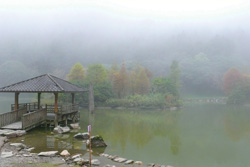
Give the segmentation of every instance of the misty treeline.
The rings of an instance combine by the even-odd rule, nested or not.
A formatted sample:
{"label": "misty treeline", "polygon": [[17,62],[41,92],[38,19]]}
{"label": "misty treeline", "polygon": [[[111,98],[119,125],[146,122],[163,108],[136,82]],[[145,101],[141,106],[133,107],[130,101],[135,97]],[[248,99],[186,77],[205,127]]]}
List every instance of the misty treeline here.
{"label": "misty treeline", "polygon": [[[87,88],[90,83],[93,85],[94,91],[94,97],[96,105],[105,105],[115,107],[155,107],[160,108],[173,107],[177,107],[181,105],[180,94],[180,89],[181,85],[180,76],[181,72],[177,61],[173,61],[170,67],[170,72],[168,76],[164,77],[154,77],[153,73],[145,67],[139,64],[135,64],[130,70],[127,69],[125,61],[119,65],[114,62],[110,68],[106,68],[101,64],[91,64],[84,68],[82,64],[78,63],[74,65],[71,69],[69,74],[67,75],[67,79],[71,82],[80,86]],[[88,94],[87,93],[83,94],[77,94],[77,101],[84,105],[88,100]],[[60,101],[65,103],[70,101],[70,96],[66,94],[62,94],[60,97]]]}
{"label": "misty treeline", "polygon": [[[0,41],[0,54],[1,58],[0,67],[0,77],[1,79],[0,86],[4,86],[27,78],[46,73],[50,73],[61,78],[65,78],[70,69],[76,62],[80,62],[85,66],[95,63],[99,63],[106,67],[110,67],[113,62],[126,62],[126,67],[130,70],[135,64],[139,63],[155,74],[154,77],[166,77],[169,73],[171,63],[174,59],[178,61],[182,72],[181,78],[183,87],[182,88],[184,94],[198,94],[223,95],[222,83],[222,79],[226,71],[230,68],[234,66],[244,71],[249,67],[250,57],[250,48],[245,44],[250,43],[250,36],[248,32],[243,30],[208,33],[185,31],[178,33],[174,32],[170,35],[163,32],[157,32],[153,33],[152,31],[135,34],[128,33],[123,36],[115,37],[108,31],[111,35],[101,36],[98,41],[96,36],[86,38],[81,30],[78,35],[78,33],[61,32],[61,37],[57,32],[45,34],[27,33],[18,33],[10,35],[2,34]],[[113,34],[117,35],[118,31]],[[52,35],[50,39],[48,35]]]}
{"label": "misty treeline", "polygon": [[107,69],[111,68],[113,62],[125,62],[127,70],[131,71],[134,66],[138,63],[153,73],[155,78],[160,77],[167,77],[170,72],[170,67],[173,60],[178,61],[181,70],[182,90],[182,94],[187,95],[208,95],[212,96],[217,95],[224,95],[222,87],[224,74],[232,67],[236,67],[241,71],[246,71],[250,64],[250,48],[248,45],[250,41],[249,23],[245,21],[250,17],[246,16],[225,19],[205,20],[186,20],[186,21],[145,17],[136,17],[117,14],[107,11],[84,10],[68,11],[59,10],[53,11],[48,10],[44,11],[16,11],[3,12],[1,19],[0,34],[0,86],[8,85],[28,78],[47,73],[63,78],[68,74],[72,66],[78,61],[85,67],[91,64],[101,64]]}

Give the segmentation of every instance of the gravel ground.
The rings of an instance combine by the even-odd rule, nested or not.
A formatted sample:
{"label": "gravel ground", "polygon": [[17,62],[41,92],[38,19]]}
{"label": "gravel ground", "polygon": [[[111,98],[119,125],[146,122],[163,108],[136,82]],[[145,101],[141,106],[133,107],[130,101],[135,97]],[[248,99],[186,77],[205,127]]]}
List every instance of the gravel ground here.
{"label": "gravel ground", "polygon": [[[10,146],[10,143],[5,143],[2,148],[0,152],[1,152],[0,161],[0,167],[38,167],[42,166],[47,167],[45,166],[52,167],[53,165],[57,165],[57,167],[62,167],[67,166],[65,163],[65,162],[62,157],[58,156],[52,157],[42,157],[38,156],[35,154],[31,154],[27,151],[20,150],[18,149],[14,146]],[[3,152],[12,152],[13,154],[13,156],[7,158],[3,158],[2,155]],[[51,163],[51,166],[45,164],[47,163]]]}

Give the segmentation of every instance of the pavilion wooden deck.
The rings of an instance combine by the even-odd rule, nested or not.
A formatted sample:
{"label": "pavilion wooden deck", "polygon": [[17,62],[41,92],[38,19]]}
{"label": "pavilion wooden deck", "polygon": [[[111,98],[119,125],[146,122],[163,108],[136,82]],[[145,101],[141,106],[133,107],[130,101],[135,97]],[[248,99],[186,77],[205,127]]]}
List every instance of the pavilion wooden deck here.
{"label": "pavilion wooden deck", "polygon": [[22,130],[22,121],[17,121],[19,122],[15,122],[5,126],[1,127],[1,129],[7,129],[18,130]]}
{"label": "pavilion wooden deck", "polygon": [[[55,109],[55,105],[45,105],[44,107],[40,107],[35,103],[25,103],[23,104],[19,104],[20,109],[16,110],[13,110],[14,105],[11,106],[12,111],[6,113],[0,114],[0,129],[24,130],[26,130],[26,131],[41,125],[41,124],[45,124],[49,123],[51,126],[51,124],[56,125],[58,122],[62,122],[64,121],[67,125],[67,121],[70,119],[74,122],[78,120],[79,118],[79,109],[78,105],[74,104],[70,105],[59,105],[58,108],[58,112],[57,114],[53,113]],[[55,119],[56,115],[57,117],[57,123],[54,123]]]}

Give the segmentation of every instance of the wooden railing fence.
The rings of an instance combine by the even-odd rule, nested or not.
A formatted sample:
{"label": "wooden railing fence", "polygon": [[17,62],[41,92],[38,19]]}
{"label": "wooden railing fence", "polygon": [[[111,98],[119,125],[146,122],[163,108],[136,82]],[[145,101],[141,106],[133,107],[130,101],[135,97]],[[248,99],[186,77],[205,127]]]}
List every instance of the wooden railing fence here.
{"label": "wooden railing fence", "polygon": [[32,112],[25,114],[22,116],[22,129],[29,129],[35,127],[37,125],[38,125],[43,122],[46,121],[47,114],[46,109],[47,108],[45,108]]}
{"label": "wooden railing fence", "polygon": [[25,114],[27,113],[27,109],[25,108],[21,108],[15,111],[16,113],[17,111],[17,120],[15,121],[21,121],[21,117]]}
{"label": "wooden railing fence", "polygon": [[2,127],[12,123],[16,122],[17,116],[17,112],[13,111],[10,112],[1,114],[0,115],[0,127]]}
{"label": "wooden railing fence", "polygon": [[0,127],[2,127],[18,121],[21,121],[21,118],[23,114],[27,113],[27,112],[26,108],[22,108],[20,109],[19,109],[15,111],[8,112],[6,113],[0,114]]}

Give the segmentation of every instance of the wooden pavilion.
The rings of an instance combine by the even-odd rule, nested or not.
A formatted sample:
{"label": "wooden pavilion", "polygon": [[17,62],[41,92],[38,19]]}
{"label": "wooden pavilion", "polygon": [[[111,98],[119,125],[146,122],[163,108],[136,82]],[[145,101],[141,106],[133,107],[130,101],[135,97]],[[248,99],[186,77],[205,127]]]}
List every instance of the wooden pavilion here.
{"label": "wooden pavilion", "polygon": [[[74,120],[78,119],[76,118],[79,114],[78,106],[75,102],[75,93],[81,93],[89,91],[62,79],[56,77],[49,74],[45,74],[40,76],[39,76],[23,81],[7,86],[0,88],[0,92],[9,93],[15,93],[15,98],[14,103],[11,107],[11,112],[7,112],[0,115],[0,129],[21,129],[28,130],[48,121],[53,121],[56,127],[59,121],[65,121],[67,125],[68,117]],[[36,103],[19,103],[19,97],[20,93],[37,93],[37,99],[38,99]],[[46,105],[42,107],[40,101],[42,93],[54,93],[54,105]],[[58,105],[58,93],[70,93],[72,98],[70,105]]]}

